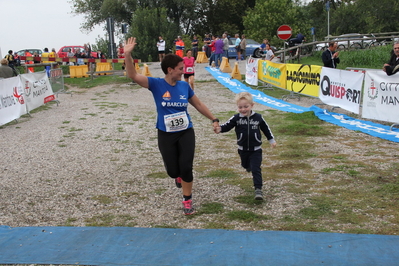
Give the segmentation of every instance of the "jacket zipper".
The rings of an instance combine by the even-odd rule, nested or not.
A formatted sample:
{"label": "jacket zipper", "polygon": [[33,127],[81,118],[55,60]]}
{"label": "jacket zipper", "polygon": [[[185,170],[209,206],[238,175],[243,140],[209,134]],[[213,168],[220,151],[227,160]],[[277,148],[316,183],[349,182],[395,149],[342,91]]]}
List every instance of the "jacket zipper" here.
{"label": "jacket zipper", "polygon": [[250,125],[249,121],[250,121],[249,117],[247,117],[248,123],[248,130],[247,134],[248,132],[247,137],[248,135],[247,144],[247,149],[249,152],[250,148],[250,145],[249,147],[250,141]]}

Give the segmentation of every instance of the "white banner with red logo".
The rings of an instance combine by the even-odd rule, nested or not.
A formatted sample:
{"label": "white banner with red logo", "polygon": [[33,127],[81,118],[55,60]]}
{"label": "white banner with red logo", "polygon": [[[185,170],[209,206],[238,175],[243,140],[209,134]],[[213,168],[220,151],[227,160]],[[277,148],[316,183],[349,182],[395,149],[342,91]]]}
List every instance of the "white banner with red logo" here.
{"label": "white banner with red logo", "polygon": [[399,123],[399,73],[391,76],[387,76],[386,73],[380,70],[367,70],[366,73],[364,86],[363,99],[362,117],[372,119],[396,123]]}
{"label": "white banner with red logo", "polygon": [[364,74],[360,72],[355,72],[330,68],[323,67],[321,72],[320,81],[320,86],[319,97],[322,102],[329,105],[333,106],[337,106],[346,110],[354,113],[359,114],[359,111],[361,96],[362,85]]}
{"label": "white banner with red logo", "polygon": [[0,125],[6,124],[16,119],[34,109],[50,101],[55,100],[55,97],[50,83],[47,76],[46,72],[29,73],[20,75],[19,76],[0,80]]}
{"label": "white banner with red logo", "polygon": [[245,81],[246,83],[254,86],[258,86],[258,59],[253,58],[250,56],[246,64],[246,70]]}
{"label": "white banner with red logo", "polygon": [[23,91],[19,77],[11,77],[13,78],[1,79],[0,82],[0,125],[6,124],[14,120],[27,113],[24,96],[22,94]]}
{"label": "white banner with red logo", "polygon": [[46,72],[37,72],[35,73],[21,74],[20,76],[25,98],[26,100],[27,110],[30,111],[41,106],[42,105],[50,101],[55,100],[55,97],[50,83],[47,76]]}

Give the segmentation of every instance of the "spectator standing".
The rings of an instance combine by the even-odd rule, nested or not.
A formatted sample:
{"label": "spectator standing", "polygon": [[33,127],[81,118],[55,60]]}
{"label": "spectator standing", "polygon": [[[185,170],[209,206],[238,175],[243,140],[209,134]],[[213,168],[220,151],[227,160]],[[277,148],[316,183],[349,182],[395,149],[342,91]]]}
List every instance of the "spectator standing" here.
{"label": "spectator standing", "polygon": [[40,55],[36,52],[33,53],[33,60],[34,58],[33,62],[36,64],[39,64],[41,62],[40,57]]}
{"label": "spectator standing", "polygon": [[[32,57],[32,54],[27,50],[25,50],[25,56],[28,57]],[[25,64],[34,64],[34,62],[30,60],[25,59]],[[34,69],[33,67],[29,67],[28,70],[30,73],[34,73]]]}
{"label": "spectator standing", "polygon": [[[124,48],[122,43],[119,43],[118,49],[117,51],[117,55],[118,59],[124,59],[125,57]],[[123,62],[122,65],[122,70],[126,69],[125,68],[125,62]]]}
{"label": "spectator standing", "polygon": [[8,66],[8,60],[4,58],[0,60],[0,78],[9,78],[14,76],[14,72],[12,68]]}
{"label": "spectator standing", "polygon": [[123,44],[121,43],[120,42],[118,48],[117,53],[117,57],[121,59],[124,59],[125,57]]}
{"label": "spectator standing", "polygon": [[192,54],[195,59],[197,58],[198,50],[199,41],[196,35],[194,35],[193,38],[191,45],[192,45]]}
{"label": "spectator standing", "polygon": [[21,65],[20,60],[20,59],[19,55],[15,52],[14,52],[15,66],[20,66]]}
{"label": "spectator standing", "polygon": [[194,90],[194,84],[195,66],[195,59],[192,55],[192,51],[190,50],[189,49],[186,53],[186,57],[183,58],[184,70],[184,80],[189,83],[190,87]]}
{"label": "spectator standing", "polygon": [[274,57],[274,54],[271,48],[269,43],[268,42],[265,46],[265,52],[264,50],[265,60],[267,60],[272,61]]}
{"label": "spectator standing", "polygon": [[235,99],[239,113],[236,114],[230,118],[227,122],[223,124],[214,131],[217,133],[229,132],[234,127],[237,136],[238,152],[241,159],[241,166],[246,169],[247,172],[252,172],[253,182],[255,190],[255,200],[263,200],[263,196],[262,189],[263,183],[261,170],[262,156],[262,150],[261,131],[266,136],[272,148],[276,147],[277,144],[271,131],[268,125],[261,114],[255,113],[253,110],[254,102],[252,96],[249,92],[242,92],[237,94]]}
{"label": "spectator standing", "polygon": [[[50,58],[50,54],[48,49],[47,47],[43,49],[44,52],[42,54],[42,58],[47,58],[47,60],[42,61],[44,62],[42,63],[47,64],[53,63],[52,62],[48,60]],[[46,71],[48,77],[50,77],[50,71],[51,67],[50,65],[46,65],[45,67]]]}
{"label": "spectator standing", "polygon": [[223,49],[224,45],[223,40],[219,37],[221,36],[217,36],[215,43],[215,49],[214,56],[215,64],[216,68],[219,68],[220,64],[221,64],[223,55],[224,53]]}
{"label": "spectator standing", "polygon": [[205,49],[205,53],[208,59],[209,58],[210,58],[212,51],[211,52],[211,47],[209,46],[212,42],[212,40],[209,34],[205,34],[204,43]]}
{"label": "spectator standing", "polygon": [[92,51],[90,43],[86,43],[88,44],[84,44],[84,52],[86,56],[86,58],[92,58]]}
{"label": "spectator standing", "polygon": [[[69,48],[67,54],[67,56],[69,59],[74,58],[74,53],[73,53],[71,48]],[[69,65],[73,65],[76,63],[69,61]]]}
{"label": "spectator standing", "polygon": [[162,36],[159,36],[159,39],[157,43],[157,44],[159,59],[160,64],[165,56],[166,42],[164,41]]}
{"label": "spectator standing", "polygon": [[215,53],[215,48],[216,36],[212,36],[212,40],[211,44],[208,45],[208,46],[211,50],[211,54],[209,58],[209,66],[210,66],[213,64],[211,63],[215,61],[215,56],[214,51]]}
{"label": "spectator standing", "polygon": [[240,44],[241,53],[243,56],[244,62],[246,59],[246,49],[247,43],[245,35],[243,33]]}
{"label": "spectator standing", "polygon": [[235,48],[237,53],[237,57],[236,59],[239,63],[241,60],[241,46],[240,48],[241,39],[239,38],[239,34],[235,34]]}
{"label": "spectator standing", "polygon": [[332,41],[333,42],[329,42],[329,46],[322,54],[322,60],[325,68],[326,67],[333,68],[337,68],[337,64],[340,63],[339,52],[336,52],[338,45],[336,42]]}
{"label": "spectator standing", "polygon": [[183,58],[183,52],[185,48],[185,45],[183,41],[181,36],[178,36],[176,44],[176,55],[181,56],[179,57]]}
{"label": "spectator standing", "polygon": [[394,74],[398,72],[399,70],[399,41],[396,41],[394,44],[393,48],[393,52],[390,59],[388,63],[383,65],[383,71],[389,76]]}
{"label": "spectator standing", "polygon": [[263,41],[261,45],[260,44],[260,49],[263,53],[266,49],[266,44],[270,44],[269,43],[268,39],[263,39]]}
{"label": "spectator standing", "polygon": [[103,54],[101,50],[97,50],[97,57],[95,58],[99,59],[103,59]]}
{"label": "spectator standing", "polygon": [[5,60],[6,58],[8,62],[8,66],[12,69],[15,74],[17,74],[17,72],[15,68],[16,64],[16,59],[13,54],[13,51],[11,50],[9,50],[7,55],[5,56]]}
{"label": "spectator standing", "polygon": [[212,121],[214,132],[219,125],[219,121],[201,101],[187,83],[181,80],[184,68],[183,59],[177,55],[171,54],[167,54],[163,60],[161,66],[165,76],[164,78],[155,78],[136,73],[131,54],[136,44],[136,38],[129,38],[125,46],[125,50],[128,56],[125,57],[127,76],[139,85],[150,90],[153,95],[157,110],[158,145],[168,175],[175,180],[176,187],[182,187],[183,197],[183,213],[186,215],[194,214],[192,199],[193,173],[193,164],[195,149],[195,135],[192,122],[188,110],[189,103],[203,115]]}
{"label": "spectator standing", "polygon": [[223,44],[224,44],[223,46],[224,56],[228,58],[227,59],[229,58],[228,52],[229,48],[229,41],[227,33],[225,33],[222,35],[223,39]]}
{"label": "spectator standing", "polygon": [[52,52],[51,50],[49,57],[52,58],[54,58],[54,60],[52,61],[54,68],[58,68],[58,63],[56,61],[57,54],[55,48],[52,48]]}

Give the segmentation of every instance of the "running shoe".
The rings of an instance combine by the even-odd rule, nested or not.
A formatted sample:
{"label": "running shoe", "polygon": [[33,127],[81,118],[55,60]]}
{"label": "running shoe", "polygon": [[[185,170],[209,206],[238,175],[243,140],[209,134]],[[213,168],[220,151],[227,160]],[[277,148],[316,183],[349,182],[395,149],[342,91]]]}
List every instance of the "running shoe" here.
{"label": "running shoe", "polygon": [[177,188],[181,188],[182,186],[182,182],[181,184],[182,180],[181,177],[177,177],[176,179],[175,177],[175,183]]}
{"label": "running shoe", "polygon": [[261,189],[257,188],[255,190],[255,200],[263,200],[263,194]]}
{"label": "running shoe", "polygon": [[183,210],[185,215],[190,215],[195,213],[195,211],[192,205],[192,200],[190,199],[191,200],[183,201],[182,200],[183,206]]}

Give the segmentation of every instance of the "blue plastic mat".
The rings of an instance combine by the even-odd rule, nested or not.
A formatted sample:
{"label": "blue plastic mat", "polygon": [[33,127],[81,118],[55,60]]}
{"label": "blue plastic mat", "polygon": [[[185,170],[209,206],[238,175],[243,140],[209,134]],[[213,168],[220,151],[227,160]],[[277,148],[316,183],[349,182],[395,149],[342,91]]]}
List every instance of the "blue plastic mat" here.
{"label": "blue plastic mat", "polygon": [[207,229],[172,229],[150,228],[102,227],[26,227],[12,228],[4,226],[0,228],[0,263],[7,264],[58,264],[111,265],[260,265],[383,265],[399,265],[399,236],[302,232],[217,230]]}

